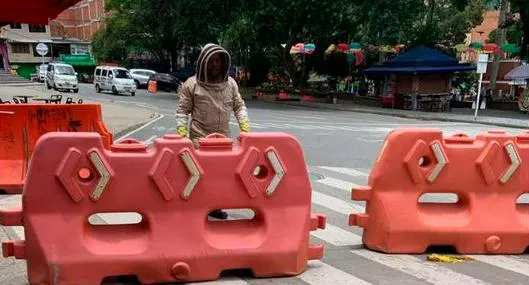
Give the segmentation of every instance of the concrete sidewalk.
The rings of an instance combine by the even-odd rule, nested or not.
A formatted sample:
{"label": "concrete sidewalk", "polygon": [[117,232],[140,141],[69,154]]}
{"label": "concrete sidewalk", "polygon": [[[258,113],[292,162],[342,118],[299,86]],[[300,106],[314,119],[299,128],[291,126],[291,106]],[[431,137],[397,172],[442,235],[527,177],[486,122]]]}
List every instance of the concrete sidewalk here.
{"label": "concrete sidewalk", "polygon": [[107,100],[103,99],[99,101],[88,100],[74,93],[62,93],[52,90],[45,90],[42,85],[38,86],[0,86],[0,98],[4,101],[11,101],[13,104],[13,96],[20,95],[25,95],[48,98],[52,95],[59,94],[63,95],[63,103],[65,102],[67,97],[72,97],[74,102],[78,102],[79,99],[83,99],[83,103],[99,103],[102,105],[103,117],[105,123],[116,139],[130,131],[138,127],[155,118],[157,114],[155,111],[147,106],[143,106],[139,107],[132,104],[125,105]]}
{"label": "concrete sidewalk", "polygon": [[434,121],[460,122],[481,124],[500,127],[529,128],[529,115],[521,112],[514,111],[492,110],[479,110],[477,119],[474,121],[474,110],[459,108],[454,108],[451,112],[445,113],[425,112],[380,108],[355,104],[349,103],[340,103],[336,104],[308,102],[282,101],[276,101],[272,103],[322,109],[366,113],[407,118]]}
{"label": "concrete sidewalk", "polygon": [[[289,101],[262,101],[279,104],[291,105],[301,107],[323,109],[375,114],[379,115],[392,116],[422,120],[473,123],[501,127],[524,128],[529,128],[529,115],[518,111],[493,110],[489,109],[483,110],[479,110],[477,120],[474,120],[474,110],[466,108],[453,108],[451,112],[445,113],[426,112],[391,109],[362,105],[357,103],[353,103],[349,101],[339,100],[337,104],[309,102]],[[252,98],[255,93],[255,88],[243,87],[240,90],[241,94],[245,100],[257,100]]]}

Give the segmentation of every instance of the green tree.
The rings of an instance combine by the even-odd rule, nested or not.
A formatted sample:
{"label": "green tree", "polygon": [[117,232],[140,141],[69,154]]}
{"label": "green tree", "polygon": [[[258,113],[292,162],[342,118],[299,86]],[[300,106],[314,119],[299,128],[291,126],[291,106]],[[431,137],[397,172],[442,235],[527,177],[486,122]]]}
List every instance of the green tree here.
{"label": "green tree", "polygon": [[[353,3],[346,0],[294,0],[290,1],[276,0],[245,0],[241,5],[237,12],[239,16],[228,26],[223,34],[223,42],[231,49],[237,51],[245,51],[250,57],[249,63],[256,67],[269,65],[282,67],[298,83],[303,82],[303,73],[297,70],[289,53],[292,46],[299,42],[315,43],[317,47],[317,53],[307,58],[307,62],[323,58],[323,53],[329,44],[339,40],[346,42],[355,35],[349,31],[354,31],[359,18],[356,14],[358,10]],[[263,77],[267,70],[252,70],[252,77]]]}
{"label": "green tree", "polygon": [[[507,34],[507,42],[521,46],[523,38],[522,22],[520,21],[515,21],[513,24],[508,27],[506,32]],[[497,30],[495,30],[490,33],[488,38],[488,42],[496,42]]]}
{"label": "green tree", "polygon": [[524,59],[529,59],[529,1],[525,0],[511,0],[512,8],[512,12],[516,13],[517,11],[520,15],[520,18],[523,37],[521,47],[521,57]]}
{"label": "green tree", "polygon": [[235,0],[220,0],[216,1],[200,0],[107,0],[106,9],[111,12],[107,27],[98,34],[97,38],[99,42],[96,51],[99,58],[110,58],[114,49],[107,49],[113,44],[120,48],[120,53],[127,53],[134,50],[147,51],[162,61],[170,57],[168,68],[175,67],[179,50],[186,47],[193,47],[210,42],[217,42],[222,28],[231,18],[239,1]]}
{"label": "green tree", "polygon": [[356,28],[361,36],[363,42],[375,45],[393,45],[401,43],[408,43],[412,41],[416,30],[420,28],[423,16],[426,11],[423,0],[406,0],[384,1],[357,0],[354,3],[360,7],[361,24]]}
{"label": "green tree", "polygon": [[483,13],[485,12],[486,4],[483,0],[428,0],[425,24],[420,28],[415,36],[415,44],[435,44],[439,43],[448,46],[452,46],[463,42],[468,32],[475,26],[480,24],[483,20]]}

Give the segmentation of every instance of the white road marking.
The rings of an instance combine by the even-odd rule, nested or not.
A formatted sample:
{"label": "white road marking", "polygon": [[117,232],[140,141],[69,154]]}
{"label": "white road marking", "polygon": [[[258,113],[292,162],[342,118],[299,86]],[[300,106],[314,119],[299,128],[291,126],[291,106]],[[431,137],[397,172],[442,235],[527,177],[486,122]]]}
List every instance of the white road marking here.
{"label": "white road marking", "polygon": [[360,186],[357,184],[339,179],[331,177],[325,177],[325,178],[315,181],[317,183],[322,184],[338,189],[342,190],[350,194],[352,189]]}
{"label": "white road marking", "polygon": [[327,264],[319,261],[310,261],[309,264],[309,268],[302,274],[298,276],[298,278],[310,284],[318,285],[322,284],[349,285],[368,285],[372,284],[347,273],[341,270]]}
{"label": "white road marking", "polygon": [[240,278],[234,277],[226,277],[228,278],[223,278],[215,281],[205,282],[198,282],[188,283],[186,284],[193,285],[214,285],[218,284],[235,285],[247,285],[251,284],[245,281]]}
{"label": "white road marking", "polygon": [[362,245],[362,237],[353,233],[340,228],[331,224],[327,223],[325,230],[312,231],[311,235],[327,242],[336,246],[357,246]]}
{"label": "white road marking", "polygon": [[140,131],[150,125],[164,118],[164,115],[162,114],[158,114],[160,115],[156,118],[148,122],[142,126],[126,134],[115,140],[116,143],[118,143],[122,140]]}
{"label": "white road marking", "polygon": [[153,136],[152,136],[148,139],[142,142],[145,143],[143,144],[149,145],[153,143],[153,141],[158,137],[155,135]]}
{"label": "white road marking", "polygon": [[515,258],[511,258],[507,256],[493,255],[466,255],[484,263],[510,271],[527,276],[529,276],[529,263],[517,260]]}
{"label": "white road marking", "polygon": [[342,200],[319,192],[313,191],[312,194],[312,202],[316,204],[345,215],[348,215],[352,213],[359,213],[357,212],[364,213],[365,211],[365,207],[351,202],[349,203]]}
{"label": "white road marking", "polygon": [[368,174],[351,168],[339,167],[322,166],[318,166],[318,168],[319,168],[335,172],[351,176],[358,177],[367,177],[370,175]]}
{"label": "white road marking", "polygon": [[447,285],[459,285],[463,284],[468,285],[484,285],[489,283],[483,281],[436,264],[434,263],[430,263],[409,255],[398,255],[378,253],[376,252],[364,249],[359,249],[357,250],[351,250],[352,253],[383,265],[413,276],[432,284]]}
{"label": "white road marking", "polygon": [[384,140],[384,138],[377,139],[373,139],[360,137],[358,138],[356,138],[356,140],[368,143],[376,143],[383,142]]}

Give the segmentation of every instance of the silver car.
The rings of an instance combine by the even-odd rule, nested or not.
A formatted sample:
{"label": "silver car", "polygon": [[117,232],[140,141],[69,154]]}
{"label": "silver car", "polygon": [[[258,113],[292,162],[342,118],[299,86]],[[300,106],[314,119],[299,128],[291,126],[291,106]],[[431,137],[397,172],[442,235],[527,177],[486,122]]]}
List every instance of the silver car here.
{"label": "silver car", "polygon": [[130,69],[130,72],[135,82],[137,89],[141,88],[139,87],[147,86],[150,76],[156,73],[156,72],[152,70],[142,69]]}

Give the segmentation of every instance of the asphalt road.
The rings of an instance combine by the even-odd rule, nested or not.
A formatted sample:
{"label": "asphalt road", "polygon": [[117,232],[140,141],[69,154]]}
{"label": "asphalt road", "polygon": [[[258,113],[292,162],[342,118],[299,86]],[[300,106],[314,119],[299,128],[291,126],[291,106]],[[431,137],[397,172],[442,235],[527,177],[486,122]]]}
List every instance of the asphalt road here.
{"label": "asphalt road", "polygon": [[[365,185],[371,168],[388,132],[397,127],[432,127],[441,129],[447,134],[463,131],[471,135],[497,128],[471,124],[424,121],[376,115],[299,108],[271,103],[247,101],[253,132],[287,132],[297,137],[303,145],[313,184],[313,212],[325,213],[328,219],[326,231],[312,232],[313,243],[323,243],[326,247],[326,255],[322,261],[310,262],[310,269],[296,278],[256,279],[242,275],[230,276],[212,284],[389,284],[396,285],[435,284],[529,284],[529,256],[473,256],[477,261],[452,264],[427,262],[426,255],[393,255],[376,253],[363,248],[360,229],[348,226],[348,214],[365,211],[365,204],[350,201],[350,189],[355,185]],[[137,92],[135,97],[106,94],[96,94],[91,86],[82,86],[80,95],[92,99],[113,101],[153,108],[162,116],[127,136],[151,144],[156,138],[175,131],[174,113],[178,102],[176,94],[161,93],[149,94],[144,90]],[[234,137],[239,133],[234,120],[231,131]],[[512,133],[518,133],[524,130],[502,128]],[[12,236],[22,235],[19,230],[10,232]],[[19,203],[20,198],[10,198],[15,203]]]}

